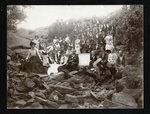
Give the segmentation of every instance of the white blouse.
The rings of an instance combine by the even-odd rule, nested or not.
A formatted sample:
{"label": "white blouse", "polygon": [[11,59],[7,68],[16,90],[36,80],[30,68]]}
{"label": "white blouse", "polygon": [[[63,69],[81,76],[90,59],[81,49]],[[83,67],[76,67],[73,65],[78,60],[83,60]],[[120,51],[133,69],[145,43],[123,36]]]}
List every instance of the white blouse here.
{"label": "white blouse", "polygon": [[33,48],[35,49],[29,49],[28,54],[26,58],[27,59],[28,59],[33,56],[37,56],[38,55],[41,60],[41,57],[37,48]]}

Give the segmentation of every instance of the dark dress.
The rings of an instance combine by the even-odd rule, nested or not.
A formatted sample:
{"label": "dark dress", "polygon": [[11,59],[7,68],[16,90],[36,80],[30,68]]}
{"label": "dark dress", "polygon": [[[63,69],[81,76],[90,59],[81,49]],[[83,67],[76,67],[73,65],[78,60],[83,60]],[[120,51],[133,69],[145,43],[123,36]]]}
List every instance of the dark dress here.
{"label": "dark dress", "polygon": [[41,61],[40,60],[38,56],[33,56],[29,59],[28,68],[28,72],[32,72],[36,73],[45,74],[47,73],[47,68],[43,66]]}

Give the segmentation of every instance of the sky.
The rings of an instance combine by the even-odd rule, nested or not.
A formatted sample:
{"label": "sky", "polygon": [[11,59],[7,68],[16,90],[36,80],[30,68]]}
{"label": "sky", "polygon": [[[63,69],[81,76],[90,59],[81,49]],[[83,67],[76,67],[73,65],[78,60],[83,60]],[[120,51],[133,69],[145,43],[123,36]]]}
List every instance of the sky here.
{"label": "sky", "polygon": [[25,9],[24,10],[27,16],[26,21],[23,21],[20,25],[19,23],[18,28],[22,28],[29,29],[33,30],[37,28],[42,27],[48,26],[54,22],[58,19],[66,20],[74,18],[88,17],[99,16],[97,17],[105,16],[109,15],[109,14],[118,10],[121,9],[122,5],[75,5],[77,6],[73,5],[30,5],[32,6]]}

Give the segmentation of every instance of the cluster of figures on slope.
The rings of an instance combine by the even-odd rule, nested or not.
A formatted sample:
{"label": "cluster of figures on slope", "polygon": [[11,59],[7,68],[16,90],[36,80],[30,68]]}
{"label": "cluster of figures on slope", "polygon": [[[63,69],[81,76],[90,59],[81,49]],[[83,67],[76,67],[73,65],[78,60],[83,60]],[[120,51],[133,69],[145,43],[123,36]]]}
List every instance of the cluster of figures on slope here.
{"label": "cluster of figures on slope", "polygon": [[115,74],[118,72],[122,72],[125,66],[125,57],[122,50],[121,49],[117,50],[114,46],[113,39],[113,35],[109,32],[105,37],[101,38],[97,41],[95,41],[92,37],[84,41],[80,37],[76,37],[76,38],[73,43],[68,35],[66,35],[66,38],[56,38],[56,36],[53,40],[53,43],[49,46],[46,45],[46,44],[42,47],[40,44],[39,40],[39,36],[37,34],[35,37],[30,43],[31,49],[29,49],[28,54],[26,58],[26,69],[24,69],[28,72],[43,73],[47,73],[47,69],[52,66],[50,65],[52,64],[59,64],[58,71],[60,72],[64,70],[64,69],[69,71],[78,70],[79,68],[79,56],[77,55],[84,53],[90,53],[90,60],[88,68],[91,70],[95,70],[97,75],[97,78],[100,79],[101,75],[105,74],[105,71],[109,69],[111,73],[112,78],[115,79]]}

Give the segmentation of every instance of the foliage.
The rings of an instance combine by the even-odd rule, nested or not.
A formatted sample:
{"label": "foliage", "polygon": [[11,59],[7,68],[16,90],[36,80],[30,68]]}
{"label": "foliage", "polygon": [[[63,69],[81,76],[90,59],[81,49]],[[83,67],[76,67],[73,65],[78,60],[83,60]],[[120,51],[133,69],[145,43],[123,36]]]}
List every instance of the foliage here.
{"label": "foliage", "polygon": [[[120,10],[109,15],[109,17],[105,17],[101,18],[95,17],[95,19],[99,21],[100,24],[108,24],[112,26],[113,26],[113,33],[115,45],[118,45],[123,44],[125,48],[125,50],[129,51],[130,53],[135,52],[139,52],[142,50],[143,34],[143,6],[141,5],[124,5],[121,10]],[[50,42],[55,36],[60,37],[58,36],[65,37],[67,33],[72,39],[76,34],[76,32],[79,32],[82,30],[84,31],[87,26],[93,26],[93,17],[88,19],[72,20],[68,20],[68,24],[65,23],[67,22],[63,22],[61,23],[57,21],[58,22],[53,23],[53,25],[49,27],[49,33],[48,37],[50,38]],[[79,21],[81,26],[78,27],[77,24],[79,23]],[[76,31],[75,30],[76,28]]]}
{"label": "foliage", "polygon": [[26,15],[23,10],[23,9],[27,7],[26,5],[21,5],[23,6],[17,5],[8,5],[7,8],[7,29],[10,30],[16,30],[17,25],[22,21],[24,21],[27,16]]}
{"label": "foliage", "polygon": [[140,52],[142,50],[143,34],[143,7],[140,5],[130,5],[130,7],[124,6],[120,12],[117,12],[118,14],[111,17],[112,18],[111,23],[113,23],[115,31],[114,31],[116,42],[121,42],[125,45],[125,49],[129,51],[131,54],[133,51]]}

